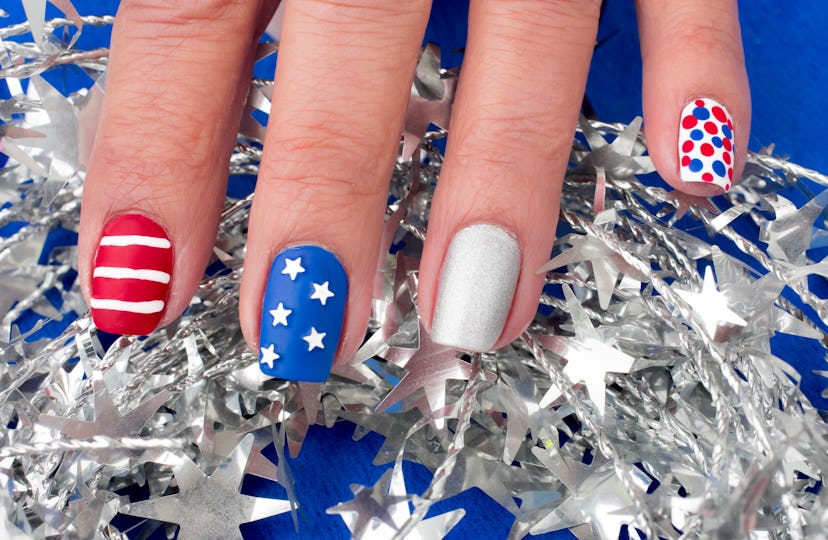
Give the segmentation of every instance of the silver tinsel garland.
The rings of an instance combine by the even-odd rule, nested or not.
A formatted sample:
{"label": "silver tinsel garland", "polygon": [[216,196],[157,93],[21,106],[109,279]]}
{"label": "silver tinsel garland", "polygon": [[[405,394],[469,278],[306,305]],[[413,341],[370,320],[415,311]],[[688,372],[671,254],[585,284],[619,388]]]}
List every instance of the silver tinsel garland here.
{"label": "silver tinsel garland", "polygon": [[[75,275],[76,253],[71,244],[41,254],[56,229],[77,230],[84,169],[100,103],[108,50],[78,50],[62,29],[112,23],[111,17],[79,17],[64,0],[67,18],[0,27],[0,74],[13,96],[0,102],[0,150],[11,159],[0,173],[0,227],[19,226],[0,240],[0,291],[2,358],[0,365],[0,534],[5,538],[127,538],[110,522],[117,513],[146,517],[145,528],[179,526],[179,538],[239,537],[238,524],[297,509],[297,498],[286,459],[275,465],[260,453],[270,442],[296,456],[310,425],[347,420],[386,439],[374,463],[395,463],[375,485],[354,488],[354,498],[327,510],[340,515],[356,538],[439,538],[464,518],[462,508],[425,519],[432,505],[476,486],[514,515],[511,537],[569,528],[580,538],[617,538],[622,525],[651,538],[827,538],[828,507],[822,483],[828,464],[827,423],[799,390],[800,374],[771,352],[770,339],[779,332],[812,339],[824,359],[828,304],[813,291],[808,276],[828,274],[828,266],[810,259],[805,250],[824,246],[825,229],[820,217],[828,196],[810,193],[802,178],[826,187],[828,178],[766,154],[749,154],[744,178],[728,195],[709,201],[653,187],[643,178],[653,171],[637,119],[628,126],[581,120],[561,203],[562,230],[547,271],[546,309],[518,341],[494,353],[472,356],[434,344],[422,330],[416,308],[417,257],[427,224],[429,202],[443,159],[434,143],[445,131],[425,131],[429,124],[447,125],[457,72],[440,68],[437,48],[424,49],[412,94],[400,156],[392,178],[384,241],[390,252],[377,278],[372,322],[363,347],[324,384],[297,384],[261,379],[256,359],[243,342],[236,313],[250,198],[227,200],[211,266],[184,316],[145,339],[120,337],[105,351],[86,311]],[[251,114],[269,112],[272,81],[255,79],[229,174],[256,175],[263,129]],[[40,75],[66,64],[82,68],[96,84],[65,98]],[[245,473],[282,483],[289,501],[252,497],[238,492]],[[418,462],[434,473],[423,494],[407,493],[402,460]],[[51,321],[71,321],[57,338],[41,337]],[[118,493],[141,486],[148,499],[134,503]],[[7,40],[31,32],[37,43]],[[277,50],[271,42],[261,45],[261,57]],[[809,201],[797,208],[793,196]]]}

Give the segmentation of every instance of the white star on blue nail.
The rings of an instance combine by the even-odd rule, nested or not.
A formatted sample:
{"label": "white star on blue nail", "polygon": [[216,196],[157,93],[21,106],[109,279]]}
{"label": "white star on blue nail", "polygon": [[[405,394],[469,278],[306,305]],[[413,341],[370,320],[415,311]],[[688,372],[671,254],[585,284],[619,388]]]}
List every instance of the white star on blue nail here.
{"label": "white star on blue nail", "polygon": [[272,369],[274,361],[279,359],[281,357],[275,351],[274,345],[270,344],[268,348],[262,347],[260,348],[262,356],[261,363],[266,364]]}
{"label": "white star on blue nail", "polygon": [[277,308],[269,311],[269,312],[273,318],[272,326],[276,326],[279,324],[286,326],[288,325],[287,318],[293,311],[285,308],[282,302],[279,302]]}
{"label": "white star on blue nail", "polygon": [[323,339],[326,335],[326,333],[320,333],[312,326],[310,334],[302,338],[304,340],[308,343],[308,353],[316,348],[324,349]]}
{"label": "white star on blue nail", "polygon": [[335,297],[334,293],[329,290],[329,283],[330,282],[326,281],[322,284],[312,283],[314,290],[313,294],[311,295],[311,299],[315,299],[320,301],[323,306],[326,305],[328,298]]}
{"label": "white star on blue nail", "polygon": [[297,274],[305,272],[305,269],[301,265],[302,257],[297,257],[296,259],[292,259],[288,258],[285,259],[285,267],[281,273],[289,275],[292,281],[296,279]]}

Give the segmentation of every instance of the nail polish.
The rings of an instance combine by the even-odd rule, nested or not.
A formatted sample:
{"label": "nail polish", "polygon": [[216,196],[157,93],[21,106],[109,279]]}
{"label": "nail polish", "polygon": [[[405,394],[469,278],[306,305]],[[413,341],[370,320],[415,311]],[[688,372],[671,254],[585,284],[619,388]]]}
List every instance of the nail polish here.
{"label": "nail polish", "polygon": [[144,335],[151,333],[157,326],[164,312],[173,266],[173,251],[171,243],[164,229],[154,221],[142,215],[131,214],[116,217],[107,223],[103,230],[94,260],[91,293],[91,313],[94,323],[99,329],[110,333]]}
{"label": "nail polish", "polygon": [[260,337],[259,364],[262,372],[271,377],[306,382],[322,382],[327,379],[339,344],[348,292],[348,280],[343,267],[334,254],[323,248],[312,245],[301,245],[285,249],[275,257],[271,266],[263,302]]}
{"label": "nail polish", "polygon": [[731,188],[733,180],[734,149],[734,135],[732,119],[724,106],[709,98],[701,98],[691,102],[684,107],[680,120],[678,144],[678,152],[680,163],[680,176],[682,181],[692,183],[712,183],[727,191]]}
{"label": "nail polish", "polygon": [[475,224],[467,227],[456,233],[449,246],[442,266],[431,331],[432,340],[440,344],[470,351],[488,351],[494,346],[502,331],[510,311],[520,269],[521,257],[519,246],[515,237],[497,226],[486,224]]}

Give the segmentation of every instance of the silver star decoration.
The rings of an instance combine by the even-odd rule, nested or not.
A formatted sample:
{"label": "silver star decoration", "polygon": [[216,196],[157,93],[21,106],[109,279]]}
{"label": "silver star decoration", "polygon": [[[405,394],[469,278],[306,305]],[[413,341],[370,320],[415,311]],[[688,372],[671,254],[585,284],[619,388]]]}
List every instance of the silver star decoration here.
{"label": "silver star decoration", "polygon": [[570,248],[553,258],[539,269],[538,273],[545,273],[554,269],[582,262],[589,262],[595,281],[600,305],[603,310],[608,308],[614,291],[620,275],[624,274],[640,282],[646,282],[647,278],[624,260],[621,256],[614,251],[601,239],[589,236],[572,234],[560,241],[570,244]]}
{"label": "silver star decoration", "polygon": [[512,531],[513,537],[521,537],[527,533],[534,535],[578,527],[583,535],[578,538],[617,539],[622,525],[635,524],[636,512],[626,488],[606,460],[596,456],[591,466],[563,458],[556,450],[545,450],[533,447],[532,453],[565,485],[567,495],[563,502],[553,499],[553,503],[537,508],[529,509],[517,519]]}
{"label": "silver star decoration", "polygon": [[289,501],[256,497],[240,494],[239,490],[253,442],[253,435],[247,435],[233,451],[228,462],[208,476],[200,468],[187,458],[182,458],[180,465],[173,469],[180,493],[130,504],[120,511],[125,514],[170,523],[176,523],[180,526],[178,540],[189,540],[242,538],[239,528],[240,524],[271,517],[291,510]]}
{"label": "silver star decoration", "polygon": [[45,426],[57,429],[69,437],[80,439],[88,439],[99,435],[115,438],[131,436],[136,436],[147,422],[170,397],[169,392],[163,391],[123,414],[117,408],[103,380],[101,372],[97,371],[93,373],[92,382],[94,409],[94,420],[84,420],[47,414],[40,415],[38,422]]}
{"label": "silver star decoration", "polygon": [[61,534],[67,537],[84,538],[93,538],[104,537],[104,529],[111,520],[117,513],[120,499],[111,492],[104,489],[91,490],[83,483],[80,462],[78,462],[78,471],[76,475],[77,491],[78,496],[67,504],[66,514],[71,515],[71,520],[67,520],[62,514],[52,526],[62,530]]}
{"label": "silver star decoration", "polygon": [[511,513],[518,516],[521,512],[514,499],[517,491],[536,489],[537,485],[537,477],[527,469],[508,465],[499,458],[480,451],[476,449],[467,447],[458,454],[457,461],[451,472],[444,481],[444,487],[443,498],[447,498],[473,488],[478,488]]}
{"label": "silver star decoration", "polygon": [[807,264],[806,252],[810,247],[814,232],[818,230],[813,226],[828,204],[828,190],[824,190],[799,209],[790,201],[781,196],[767,197],[766,201],[772,206],[775,214],[775,219],[763,223],[760,234],[760,240],[768,244],[767,251],[773,257],[783,261],[798,265]]}
{"label": "silver star decoration", "polygon": [[[547,349],[566,359],[567,363],[563,371],[574,384],[583,383],[598,412],[603,415],[605,411],[606,393],[606,377],[608,373],[628,374],[636,359],[609,345],[593,326],[588,316],[569,287],[565,285],[563,289],[575,330],[575,338],[569,338],[558,336],[537,336]],[[553,384],[540,401],[540,407],[546,407],[561,397],[561,390]]]}
{"label": "silver star decoration", "polygon": [[351,531],[354,538],[362,538],[366,532],[371,521],[376,520],[392,528],[395,527],[388,506],[400,503],[407,503],[409,498],[405,496],[393,496],[389,494],[389,484],[391,479],[392,469],[388,469],[372,488],[360,485],[351,485],[351,489],[355,499],[337,505],[327,510],[327,514],[340,514],[343,518]]}
{"label": "silver star decoration", "polygon": [[[446,405],[446,392],[445,385],[448,380],[468,380],[471,375],[472,365],[456,356],[461,352],[456,349],[437,344],[432,341],[424,326],[420,322],[419,329],[420,346],[416,349],[391,348],[386,356],[386,360],[405,369],[406,373],[396,386],[392,389],[376,407],[377,412],[383,412],[392,405],[410,396],[420,388],[424,391],[428,409],[422,412],[427,415],[443,410]],[[445,428],[445,419],[437,413],[435,423],[439,429]]]}
{"label": "silver star decoration", "polygon": [[46,6],[47,0],[23,0],[23,5],[35,43],[40,43],[43,41]]}
{"label": "silver star decoration", "polygon": [[481,400],[484,407],[488,410],[497,410],[506,413],[506,434],[503,451],[503,462],[511,465],[521,446],[525,443],[527,431],[531,431],[534,439],[539,439],[549,426],[560,424],[565,427],[554,408],[541,407],[537,399],[538,390],[525,365],[518,362],[515,366],[518,377],[514,378],[505,373],[500,374],[505,384],[494,385],[483,393]]}
{"label": "silver star decoration", "polygon": [[696,322],[704,328],[708,335],[717,341],[725,341],[729,334],[727,327],[742,327],[747,325],[746,321],[730,309],[727,297],[717,289],[712,269],[709,265],[705,270],[703,286],[700,292],[687,291],[674,286],[673,290],[693,309],[692,315]]}
{"label": "silver star decoration", "polygon": [[[40,125],[30,125],[24,126],[39,132],[42,136],[28,139],[16,139],[17,144],[24,147],[38,148],[46,151],[51,158],[49,161],[48,180],[44,186],[43,205],[50,205],[58,193],[79,168],[79,149],[78,112],[75,106],[42,77],[37,75],[30,78],[30,93],[35,90],[49,119]],[[45,121],[37,115],[32,115],[34,122]]]}
{"label": "silver star decoration", "polygon": [[633,119],[615,139],[612,143],[608,143],[604,138],[589,122],[586,118],[581,117],[579,125],[589,145],[590,150],[574,150],[571,154],[572,161],[578,164],[579,169],[592,169],[603,168],[609,178],[625,179],[632,178],[638,174],[647,174],[655,170],[650,157],[643,155],[646,150],[645,146],[638,141],[642,120],[641,116]]}
{"label": "silver star decoration", "polygon": [[448,129],[457,81],[457,74],[456,70],[449,71],[440,69],[440,50],[438,46],[433,44],[428,44],[422,52],[417,65],[405,118],[403,140],[402,158],[405,162],[410,159],[420,143],[428,128],[429,124],[433,124],[443,129]]}
{"label": "silver star decoration", "polygon": [[355,498],[327,509],[327,514],[339,514],[350,530],[353,538],[358,539],[370,538],[378,540],[391,537],[409,540],[429,540],[443,538],[465,515],[464,509],[458,509],[420,521],[409,533],[403,536],[396,535],[411,516],[403,477],[400,469],[395,468],[387,470],[372,488],[360,485],[351,485]]}
{"label": "silver star decoration", "polygon": [[664,195],[664,199],[677,203],[675,207],[672,205],[668,204],[656,215],[660,217],[666,216],[670,209],[676,209],[670,221],[671,224],[679,220],[694,206],[708,210],[712,215],[716,215],[720,212],[709,198],[694,196],[677,190],[669,192]]}

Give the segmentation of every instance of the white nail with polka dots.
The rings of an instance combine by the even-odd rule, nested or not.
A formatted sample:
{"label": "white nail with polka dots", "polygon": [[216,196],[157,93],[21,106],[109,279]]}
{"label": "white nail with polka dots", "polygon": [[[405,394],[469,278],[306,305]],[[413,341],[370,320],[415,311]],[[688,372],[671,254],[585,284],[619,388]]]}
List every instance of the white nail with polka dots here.
{"label": "white nail with polka dots", "polygon": [[734,135],[732,119],[726,108],[714,100],[707,98],[700,98],[692,101],[685,106],[680,117],[678,148],[681,180],[685,182],[715,184],[727,192],[733,184],[734,145]]}

